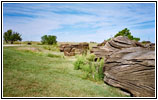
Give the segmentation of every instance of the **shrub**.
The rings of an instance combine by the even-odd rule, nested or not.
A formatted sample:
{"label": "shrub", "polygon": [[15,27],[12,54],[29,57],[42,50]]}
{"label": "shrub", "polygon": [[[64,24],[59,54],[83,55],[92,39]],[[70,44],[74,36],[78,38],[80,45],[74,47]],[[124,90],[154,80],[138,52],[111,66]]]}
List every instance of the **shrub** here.
{"label": "shrub", "polygon": [[81,70],[85,72],[86,74],[85,73],[84,78],[90,79],[92,80],[99,81],[103,79],[104,75],[103,73],[104,59],[98,59],[96,62],[94,61],[95,55],[91,54],[90,55],[84,56],[77,56],[77,59],[74,63],[74,69],[77,70]]}
{"label": "shrub", "polygon": [[101,59],[99,62],[99,69],[98,70],[99,78],[102,79],[104,78],[104,74],[103,70],[104,64],[104,59]]}
{"label": "shrub", "polygon": [[87,56],[87,60],[90,61],[94,61],[95,57],[95,55],[94,54],[90,54]]}
{"label": "shrub", "polygon": [[74,69],[77,70],[81,69],[81,66],[83,66],[86,60],[84,57],[85,56],[78,56],[77,61],[74,62]]}
{"label": "shrub", "polygon": [[28,42],[27,45],[32,45],[32,43],[30,42]]}

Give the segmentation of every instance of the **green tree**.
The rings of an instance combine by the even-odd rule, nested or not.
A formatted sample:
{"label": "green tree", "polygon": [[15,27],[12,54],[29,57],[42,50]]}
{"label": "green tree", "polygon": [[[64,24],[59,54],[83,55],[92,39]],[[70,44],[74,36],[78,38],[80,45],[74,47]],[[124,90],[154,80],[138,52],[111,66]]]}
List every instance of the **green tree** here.
{"label": "green tree", "polygon": [[45,35],[41,37],[41,40],[42,44],[50,44],[48,45],[56,44],[57,43],[56,38],[57,40],[57,37],[52,35]]}
{"label": "green tree", "polygon": [[21,35],[19,33],[15,32],[13,32],[10,28],[6,33],[5,31],[3,38],[4,36],[4,40],[6,43],[11,42],[12,45],[14,41],[19,41],[17,40],[22,41]]}
{"label": "green tree", "polygon": [[131,40],[139,41],[140,39],[141,38],[134,37],[132,36],[130,30],[126,28],[124,29],[123,30],[118,32],[114,37],[121,36],[126,36]]}
{"label": "green tree", "polygon": [[17,40],[21,41],[22,39],[20,34],[16,32],[13,32],[13,33],[10,40],[12,45],[14,41],[19,41]]}

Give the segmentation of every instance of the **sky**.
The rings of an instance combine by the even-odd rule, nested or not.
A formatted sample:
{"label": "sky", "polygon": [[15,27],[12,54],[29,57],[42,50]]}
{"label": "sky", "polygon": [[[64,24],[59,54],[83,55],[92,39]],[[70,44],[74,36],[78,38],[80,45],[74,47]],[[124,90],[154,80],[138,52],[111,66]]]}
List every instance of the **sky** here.
{"label": "sky", "polygon": [[16,32],[19,32],[22,36],[23,41],[41,41],[41,37],[44,35],[53,35],[57,36],[57,41],[62,42],[89,42],[91,41],[100,43],[109,38],[114,36],[117,33],[125,28],[129,29],[133,36],[140,37],[141,41],[145,40],[148,41],[155,42],[155,3],[3,3],[3,32],[6,32],[9,28]]}

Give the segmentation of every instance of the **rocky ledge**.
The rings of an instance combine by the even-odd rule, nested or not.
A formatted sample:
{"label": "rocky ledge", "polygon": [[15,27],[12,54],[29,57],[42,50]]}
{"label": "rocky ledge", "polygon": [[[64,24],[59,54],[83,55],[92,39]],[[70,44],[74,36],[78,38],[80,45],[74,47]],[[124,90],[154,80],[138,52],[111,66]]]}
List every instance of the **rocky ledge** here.
{"label": "rocky ledge", "polygon": [[155,95],[155,45],[152,43],[151,43],[147,45],[143,45],[142,43],[130,40],[127,37],[119,36],[115,38],[114,38],[106,43],[104,46],[101,46],[93,48],[92,53],[93,53],[99,58],[104,58],[105,60],[104,69],[104,82],[115,87],[121,88],[123,90],[127,91],[133,95],[133,96],[140,97],[154,97]]}

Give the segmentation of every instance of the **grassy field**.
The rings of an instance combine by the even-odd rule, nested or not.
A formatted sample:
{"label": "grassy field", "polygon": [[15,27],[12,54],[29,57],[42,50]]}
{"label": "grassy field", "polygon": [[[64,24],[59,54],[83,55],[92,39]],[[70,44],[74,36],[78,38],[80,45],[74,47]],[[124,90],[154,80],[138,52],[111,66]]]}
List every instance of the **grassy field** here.
{"label": "grassy field", "polygon": [[6,97],[128,97],[118,89],[107,85],[102,82],[95,82],[90,80],[84,79],[84,72],[83,72],[79,70],[74,70],[73,62],[75,61],[75,57],[64,57],[63,53],[61,53],[56,49],[49,50],[41,45],[40,46],[36,45],[32,46],[10,47],[3,47],[3,96]]}

